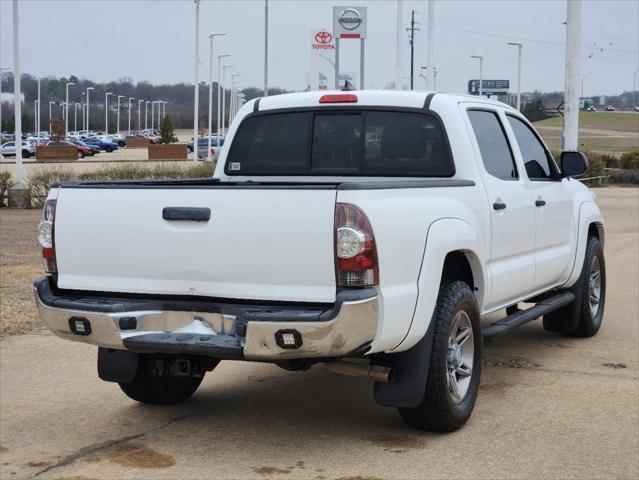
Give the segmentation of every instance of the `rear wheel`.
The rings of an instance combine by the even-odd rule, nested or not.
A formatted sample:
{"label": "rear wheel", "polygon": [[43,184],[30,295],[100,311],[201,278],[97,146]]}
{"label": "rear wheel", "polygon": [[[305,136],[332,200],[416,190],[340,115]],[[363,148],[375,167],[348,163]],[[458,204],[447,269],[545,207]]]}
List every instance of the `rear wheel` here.
{"label": "rear wheel", "polygon": [[605,263],[602,245],[598,238],[591,236],[588,240],[581,274],[578,280],[570,289],[575,295],[575,300],[570,304],[544,316],[543,325],[547,331],[558,332],[568,336],[583,337],[589,337],[595,335],[601,327],[604,311],[606,287],[606,280]]}
{"label": "rear wheel", "polygon": [[29,158],[31,155],[29,151],[27,150],[23,150],[22,153],[23,158]]}
{"label": "rear wheel", "polygon": [[122,148],[123,147],[126,145],[124,141],[121,140],[117,142],[118,146]]}
{"label": "rear wheel", "polygon": [[148,355],[140,355],[137,373],[132,381],[118,384],[125,394],[132,399],[142,403],[161,405],[170,405],[184,402],[194,394],[204,378],[204,372],[197,376],[182,376],[172,375],[165,367],[165,362]]}
{"label": "rear wheel", "polygon": [[432,350],[424,397],[420,405],[412,408],[399,408],[399,412],[406,423],[415,429],[442,432],[448,432],[456,430],[463,426],[470,417],[477,397],[480,379],[482,343],[479,309],[472,291],[468,285],[461,281],[452,281],[441,286],[433,318],[434,330]]}

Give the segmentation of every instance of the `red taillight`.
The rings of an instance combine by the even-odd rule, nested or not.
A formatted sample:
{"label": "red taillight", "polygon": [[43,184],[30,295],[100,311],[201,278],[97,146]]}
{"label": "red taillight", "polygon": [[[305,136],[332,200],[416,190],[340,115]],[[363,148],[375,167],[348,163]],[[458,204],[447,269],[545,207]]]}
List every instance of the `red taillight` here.
{"label": "red taillight", "polygon": [[320,97],[319,103],[356,103],[358,100],[356,95],[352,94],[328,94]]}
{"label": "red taillight", "polygon": [[362,210],[355,205],[344,203],[337,203],[335,214],[335,233],[336,243],[335,247],[336,269],[336,279],[338,287],[367,287],[379,284],[378,258],[373,230],[368,219]]}
{"label": "red taillight", "polygon": [[51,199],[46,201],[43,208],[42,217],[38,227],[38,242],[43,246],[42,255],[45,260],[45,269],[47,273],[57,273],[57,268],[54,233],[55,222],[56,200]]}

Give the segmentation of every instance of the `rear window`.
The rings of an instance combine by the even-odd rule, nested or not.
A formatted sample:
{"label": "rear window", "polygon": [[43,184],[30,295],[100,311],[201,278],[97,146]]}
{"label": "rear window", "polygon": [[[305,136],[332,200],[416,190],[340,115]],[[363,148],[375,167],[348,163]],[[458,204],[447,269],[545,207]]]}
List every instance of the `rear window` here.
{"label": "rear window", "polygon": [[225,169],[228,175],[314,175],[417,176],[436,176],[449,177],[455,173],[447,140],[439,121],[431,115],[419,113],[370,110],[366,111],[330,112],[293,112],[256,115],[243,121],[233,141]]}

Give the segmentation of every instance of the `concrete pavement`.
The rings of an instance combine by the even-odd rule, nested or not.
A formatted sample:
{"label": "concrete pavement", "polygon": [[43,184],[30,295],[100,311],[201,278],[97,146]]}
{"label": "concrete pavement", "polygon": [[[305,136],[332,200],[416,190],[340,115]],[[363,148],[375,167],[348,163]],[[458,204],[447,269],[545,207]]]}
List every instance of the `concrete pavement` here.
{"label": "concrete pavement", "polygon": [[144,406],[127,399],[115,384],[101,382],[97,376],[95,347],[67,342],[42,331],[0,340],[0,478],[85,479],[139,478],[144,479],[225,478],[287,479],[468,478],[638,478],[639,470],[639,189],[598,189],[598,197],[607,222],[606,255],[608,278],[608,291],[604,323],[598,335],[589,339],[573,339],[545,332],[538,320],[487,345],[479,398],[471,421],[460,431],[445,436],[407,430],[396,411],[377,406],[372,400],[372,384],[364,380],[332,375],[317,366],[306,372],[286,372],[268,364],[224,362],[206,378],[191,402],[171,407]]}

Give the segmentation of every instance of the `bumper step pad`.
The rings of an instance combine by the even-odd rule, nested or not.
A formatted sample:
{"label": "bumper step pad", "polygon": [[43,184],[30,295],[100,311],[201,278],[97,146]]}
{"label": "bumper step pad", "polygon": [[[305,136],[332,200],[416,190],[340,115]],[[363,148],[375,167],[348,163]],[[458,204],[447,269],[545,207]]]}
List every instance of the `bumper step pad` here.
{"label": "bumper step pad", "polygon": [[155,333],[131,336],[123,340],[124,345],[128,350],[139,353],[155,353],[199,355],[223,359],[244,359],[243,348],[238,337],[227,335],[217,335],[182,333]]}

